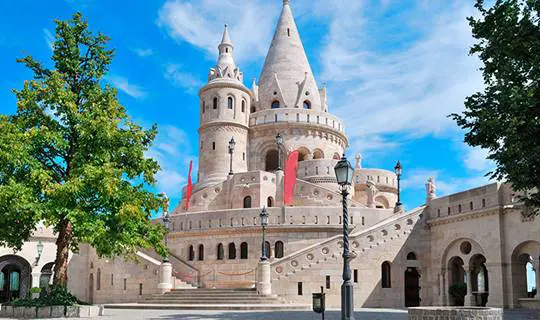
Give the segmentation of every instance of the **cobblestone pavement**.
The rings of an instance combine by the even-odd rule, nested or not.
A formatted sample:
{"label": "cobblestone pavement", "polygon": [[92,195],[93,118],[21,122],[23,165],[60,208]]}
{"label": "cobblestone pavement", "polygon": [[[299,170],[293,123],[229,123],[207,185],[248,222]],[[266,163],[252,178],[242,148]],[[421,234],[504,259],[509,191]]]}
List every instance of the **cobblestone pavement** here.
{"label": "cobblestone pavement", "polygon": [[[174,319],[197,320],[320,320],[321,316],[309,311],[277,311],[265,312],[247,311],[243,312],[235,311],[194,311],[188,310],[184,311],[164,310],[110,310],[105,310],[106,316],[98,318],[101,320],[133,320],[150,319],[169,320]],[[355,320],[407,320],[407,315],[406,310],[401,309],[360,309],[355,314]],[[535,311],[531,310],[506,310],[504,320],[540,320],[540,310]],[[340,318],[340,311],[327,311],[325,320],[336,320]]]}

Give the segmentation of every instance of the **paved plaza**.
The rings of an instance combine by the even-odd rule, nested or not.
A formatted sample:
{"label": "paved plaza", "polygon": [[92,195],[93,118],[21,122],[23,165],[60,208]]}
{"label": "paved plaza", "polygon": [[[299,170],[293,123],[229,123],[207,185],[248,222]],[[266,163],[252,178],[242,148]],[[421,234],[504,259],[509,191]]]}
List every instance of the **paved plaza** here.
{"label": "paved plaza", "polygon": [[[286,311],[282,312],[278,311],[263,312],[241,311],[198,311],[188,310],[184,311],[164,310],[112,310],[106,310],[106,315],[98,319],[103,320],[116,320],[125,319],[129,320],[150,319],[175,319],[198,320],[285,320],[320,320],[321,316],[309,311]],[[360,309],[355,314],[355,320],[407,320],[407,311],[403,309]],[[540,310],[523,310],[515,309],[505,311],[504,320],[540,320]],[[336,320],[340,318],[340,312],[337,310],[326,312],[325,320]]]}

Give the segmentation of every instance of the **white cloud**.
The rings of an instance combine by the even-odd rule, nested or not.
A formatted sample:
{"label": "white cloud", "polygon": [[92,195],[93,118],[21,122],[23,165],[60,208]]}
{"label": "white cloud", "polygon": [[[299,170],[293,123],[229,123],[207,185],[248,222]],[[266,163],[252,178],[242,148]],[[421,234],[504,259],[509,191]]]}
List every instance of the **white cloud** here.
{"label": "white cloud", "polygon": [[155,53],[153,49],[149,48],[136,48],[132,50],[139,56],[142,57],[147,57],[152,55]]}
{"label": "white cloud", "polygon": [[115,87],[132,97],[139,99],[143,98],[147,96],[147,92],[140,86],[132,84],[130,84],[127,78],[115,75],[110,75],[106,77]]}
{"label": "white cloud", "polygon": [[181,65],[177,64],[169,64],[165,66],[164,78],[172,82],[172,84],[178,87],[183,88],[189,91],[195,91],[201,87],[204,83],[194,75],[190,73],[183,71]]}
{"label": "white cloud", "polygon": [[484,171],[484,172],[492,170],[494,167],[494,162],[487,159],[489,153],[487,149],[467,147],[464,153],[465,157],[464,158],[464,165],[467,169],[475,171]]}
{"label": "white cloud", "polygon": [[157,187],[160,192],[164,191],[171,197],[175,198],[180,196],[182,187],[186,184],[190,160],[194,160],[192,177],[192,181],[195,182],[197,176],[196,172],[197,165],[196,160],[192,154],[188,136],[184,131],[176,127],[169,125],[162,125],[158,127],[159,132],[156,138],[154,146],[145,155],[152,158],[160,163],[161,171],[156,175],[157,183]]}
{"label": "white cloud", "polygon": [[259,60],[268,49],[273,29],[274,20],[277,16],[280,8],[275,2],[264,0],[245,1],[227,0],[202,0],[190,3],[182,0],[168,0],[159,11],[157,24],[166,30],[171,37],[179,41],[184,41],[205,50],[211,56],[217,56],[217,47],[221,39],[224,24],[229,24],[231,37],[235,48],[235,58],[239,61]]}
{"label": "white cloud", "polygon": [[51,51],[53,51],[54,47],[55,38],[51,32],[51,31],[45,28],[43,29],[44,37],[44,38],[47,44]]}
{"label": "white cloud", "polygon": [[477,175],[468,177],[454,177],[446,175],[443,171],[439,170],[425,169],[414,169],[406,173],[408,174],[403,178],[402,186],[404,190],[417,190],[420,192],[425,192],[425,185],[429,177],[433,177],[435,180],[435,184],[437,188],[437,196],[442,196],[451,194],[473,188],[488,184],[493,182],[487,177],[481,175]]}

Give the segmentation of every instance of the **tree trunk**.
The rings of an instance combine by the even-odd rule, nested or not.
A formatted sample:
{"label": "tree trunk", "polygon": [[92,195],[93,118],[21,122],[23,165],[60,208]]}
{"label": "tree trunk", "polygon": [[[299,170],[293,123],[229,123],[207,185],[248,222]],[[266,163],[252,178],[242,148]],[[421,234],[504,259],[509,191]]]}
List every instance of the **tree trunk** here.
{"label": "tree trunk", "polygon": [[67,272],[69,252],[69,246],[71,242],[72,238],[72,225],[70,221],[66,219],[60,221],[60,226],[58,236],[56,243],[57,247],[57,251],[54,268],[53,286],[62,286],[67,287],[67,283],[68,279]]}

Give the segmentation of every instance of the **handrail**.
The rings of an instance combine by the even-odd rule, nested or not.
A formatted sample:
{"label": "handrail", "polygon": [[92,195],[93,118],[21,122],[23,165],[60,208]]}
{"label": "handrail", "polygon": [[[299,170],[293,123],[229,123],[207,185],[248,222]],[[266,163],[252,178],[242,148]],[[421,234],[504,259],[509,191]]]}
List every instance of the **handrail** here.
{"label": "handrail", "polygon": [[[402,215],[393,216],[380,222],[376,224],[371,227],[361,230],[356,233],[351,234],[350,238],[353,239],[371,232],[401,219],[409,219],[412,215],[417,214],[426,207],[424,206],[413,209],[410,213]],[[320,246],[342,238],[342,235],[337,235],[330,238],[328,238],[322,241],[299,250],[291,254],[280,259],[270,263],[272,267],[285,262],[299,256]]]}

